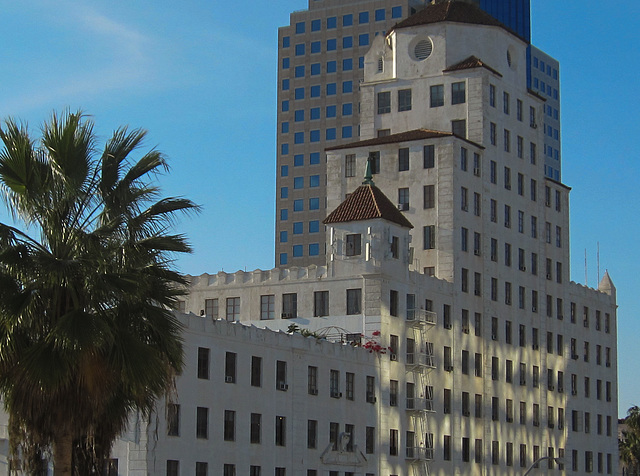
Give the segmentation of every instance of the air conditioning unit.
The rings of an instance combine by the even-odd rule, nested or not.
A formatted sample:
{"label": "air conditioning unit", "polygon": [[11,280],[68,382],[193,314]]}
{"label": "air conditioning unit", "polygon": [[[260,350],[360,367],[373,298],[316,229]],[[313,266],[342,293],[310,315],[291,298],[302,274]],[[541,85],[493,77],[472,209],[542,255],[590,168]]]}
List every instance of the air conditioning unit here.
{"label": "air conditioning unit", "polygon": [[536,129],[537,129],[538,126],[537,123],[533,122],[531,122],[530,125],[531,128]]}
{"label": "air conditioning unit", "polygon": [[453,371],[453,366],[451,365],[445,365],[444,368],[445,371],[449,372]]}
{"label": "air conditioning unit", "polygon": [[552,279],[552,275],[549,273],[546,274],[546,279],[550,280]]}
{"label": "air conditioning unit", "polygon": [[497,336],[496,334],[492,334],[491,337],[491,339],[495,341],[496,339],[497,341]]}
{"label": "air conditioning unit", "polygon": [[480,168],[474,168],[473,171],[474,175],[479,176],[480,176]]}
{"label": "air conditioning unit", "polygon": [[549,385],[548,388],[549,391],[553,391],[555,387],[553,386],[555,385]]}
{"label": "air conditioning unit", "polygon": [[393,361],[397,361],[397,354],[393,353],[390,353],[390,360]]}
{"label": "air conditioning unit", "polygon": [[330,396],[333,398],[338,398],[342,397],[342,393],[335,391],[332,390]]}
{"label": "air conditioning unit", "polygon": [[511,417],[507,417],[506,420],[508,423],[512,423],[513,422],[513,418]]}
{"label": "air conditioning unit", "polygon": [[573,389],[575,390],[571,390],[573,391],[571,392],[573,396],[576,396],[578,394],[577,390]]}
{"label": "air conditioning unit", "polygon": [[474,295],[477,296],[481,296],[481,294],[480,290],[476,289],[475,291],[474,289]]}
{"label": "air conditioning unit", "polygon": [[318,395],[318,389],[316,388],[311,388],[308,393],[311,395]]}
{"label": "air conditioning unit", "polygon": [[401,203],[397,205],[398,210],[403,211],[409,210],[409,204],[407,203]]}
{"label": "air conditioning unit", "polygon": [[526,266],[520,266],[519,269],[521,271],[526,271]]}
{"label": "air conditioning unit", "polygon": [[470,412],[467,410],[465,410],[462,412],[464,417],[465,415],[466,417],[470,416]]}
{"label": "air conditioning unit", "polygon": [[228,383],[233,383],[234,381],[234,377],[232,376],[226,376],[225,378],[225,382]]}
{"label": "air conditioning unit", "polygon": [[476,256],[480,256],[481,254],[481,250],[479,249],[475,249],[474,251],[474,255]]}
{"label": "air conditioning unit", "polygon": [[281,316],[283,319],[287,319],[292,317],[291,313],[282,313]]}
{"label": "air conditioning unit", "polygon": [[366,397],[366,401],[369,403],[374,403],[376,402],[376,398],[374,393],[372,392],[367,392]]}
{"label": "air conditioning unit", "polygon": [[558,386],[558,392],[560,393],[564,393],[564,388],[562,386]]}
{"label": "air conditioning unit", "polygon": [[537,350],[539,349],[539,345],[537,344],[533,344],[532,346],[533,350]]}
{"label": "air conditioning unit", "polygon": [[287,384],[283,382],[279,382],[278,385],[278,390],[285,391],[288,389],[288,385]]}

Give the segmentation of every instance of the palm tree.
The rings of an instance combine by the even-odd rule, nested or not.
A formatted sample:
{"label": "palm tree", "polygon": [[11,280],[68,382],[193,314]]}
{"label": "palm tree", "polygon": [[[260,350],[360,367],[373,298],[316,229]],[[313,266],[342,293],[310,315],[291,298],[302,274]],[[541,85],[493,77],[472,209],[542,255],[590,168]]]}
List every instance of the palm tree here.
{"label": "palm tree", "polygon": [[168,168],[163,155],[153,149],[134,161],[129,156],[141,146],[146,131],[123,128],[116,130],[101,153],[97,149],[93,123],[83,114],[66,112],[45,122],[40,140],[32,139],[26,126],[8,118],[0,129],[0,189],[17,226],[0,223],[0,388],[10,420],[12,448],[22,455],[22,464],[36,468],[43,452],[52,451],[56,475],[72,475],[73,455],[88,445],[91,449],[92,464],[97,465],[108,455],[113,441],[123,430],[133,409],[148,414],[158,397],[166,393],[183,364],[181,327],[172,312],[185,283],[183,277],[173,268],[172,255],[191,251],[183,235],[169,233],[177,214],[197,211],[198,207],[185,198],[160,198],[160,190],[151,179]]}
{"label": "palm tree", "polygon": [[619,448],[620,458],[626,468],[625,474],[634,475],[640,474],[640,407],[634,406],[628,410],[628,416],[624,421],[626,428],[622,433],[622,437],[619,441]]}

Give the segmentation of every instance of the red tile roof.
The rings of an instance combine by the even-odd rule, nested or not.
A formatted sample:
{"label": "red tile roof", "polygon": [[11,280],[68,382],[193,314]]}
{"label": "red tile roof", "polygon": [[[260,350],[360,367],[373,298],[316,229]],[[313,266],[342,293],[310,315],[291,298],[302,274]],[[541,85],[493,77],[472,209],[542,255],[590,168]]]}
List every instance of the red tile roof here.
{"label": "red tile roof", "polygon": [[[455,135],[451,132],[447,132],[424,129],[418,129],[394,134],[386,136],[344,144],[332,147],[326,148],[327,151],[346,149],[358,147],[374,146],[379,145],[396,143],[427,139],[450,137]],[[484,148],[484,147],[476,143],[460,137],[455,136],[471,144],[480,148]]]}
{"label": "red tile roof", "polygon": [[440,3],[428,5],[423,9],[411,16],[395,25],[390,31],[397,29],[406,28],[421,25],[443,22],[451,22],[473,24],[495,26],[500,27],[512,34],[519,37],[520,36],[490,15],[474,5],[466,2],[458,1],[446,1]]}
{"label": "red tile roof", "polygon": [[324,224],[341,223],[381,218],[407,228],[413,228],[413,226],[384,193],[374,185],[370,184],[363,184],[352,193],[332,212],[327,217],[323,222]]}
{"label": "red tile roof", "polygon": [[500,77],[504,76],[501,73],[485,64],[482,60],[472,55],[464,60],[445,69],[444,72],[449,72],[483,67]]}

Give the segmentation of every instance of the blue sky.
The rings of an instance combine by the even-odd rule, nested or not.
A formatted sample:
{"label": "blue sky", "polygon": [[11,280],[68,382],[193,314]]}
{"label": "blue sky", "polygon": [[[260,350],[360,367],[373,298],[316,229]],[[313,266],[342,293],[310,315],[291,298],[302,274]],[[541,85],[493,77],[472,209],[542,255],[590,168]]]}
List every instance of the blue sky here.
{"label": "blue sky", "polygon": [[[199,216],[182,221],[181,227],[195,247],[195,254],[179,260],[180,269],[187,274],[273,267],[277,27],[289,23],[289,12],[307,8],[306,0],[248,1],[240,3],[218,0],[138,0],[134,2],[87,0],[0,0],[0,69],[0,117],[12,116],[27,121],[35,133],[52,110],[81,109],[92,116],[102,139],[122,124],[149,129],[147,147],[156,147],[170,157],[171,173],[160,180],[169,195],[185,195],[205,207]],[[638,278],[640,222],[637,209],[640,204],[638,141],[640,127],[636,110],[640,101],[638,48],[634,46],[640,3],[630,0],[603,3],[599,0],[569,1],[533,0],[532,25],[533,43],[560,61],[562,90],[563,180],[571,189],[572,280],[585,284],[585,249],[587,253],[588,286],[597,286],[596,251],[600,243],[600,275],[608,269],[618,289],[619,377],[619,408],[622,416],[631,405],[640,404],[640,384],[635,359],[639,357],[636,338],[640,335]]]}

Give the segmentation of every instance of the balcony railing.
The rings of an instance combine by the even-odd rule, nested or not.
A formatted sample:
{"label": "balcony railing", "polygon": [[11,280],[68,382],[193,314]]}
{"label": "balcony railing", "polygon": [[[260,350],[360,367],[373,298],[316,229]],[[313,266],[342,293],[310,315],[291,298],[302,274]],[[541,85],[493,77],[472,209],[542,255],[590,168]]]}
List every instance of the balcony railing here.
{"label": "balcony railing", "polygon": [[417,367],[435,368],[435,357],[433,354],[429,354],[422,352],[417,353],[406,353],[406,366]]}
{"label": "balcony railing", "polygon": [[420,446],[414,447],[406,447],[406,459],[414,462],[427,461],[432,461],[434,458],[434,449]]}
{"label": "balcony railing", "polygon": [[423,309],[409,309],[407,311],[406,318],[408,322],[418,324],[423,324],[435,325],[437,318],[437,314],[431,311],[427,311]]}
{"label": "balcony railing", "polygon": [[406,400],[406,411],[427,412],[434,412],[434,403],[432,399],[422,398],[412,398],[408,397]]}

